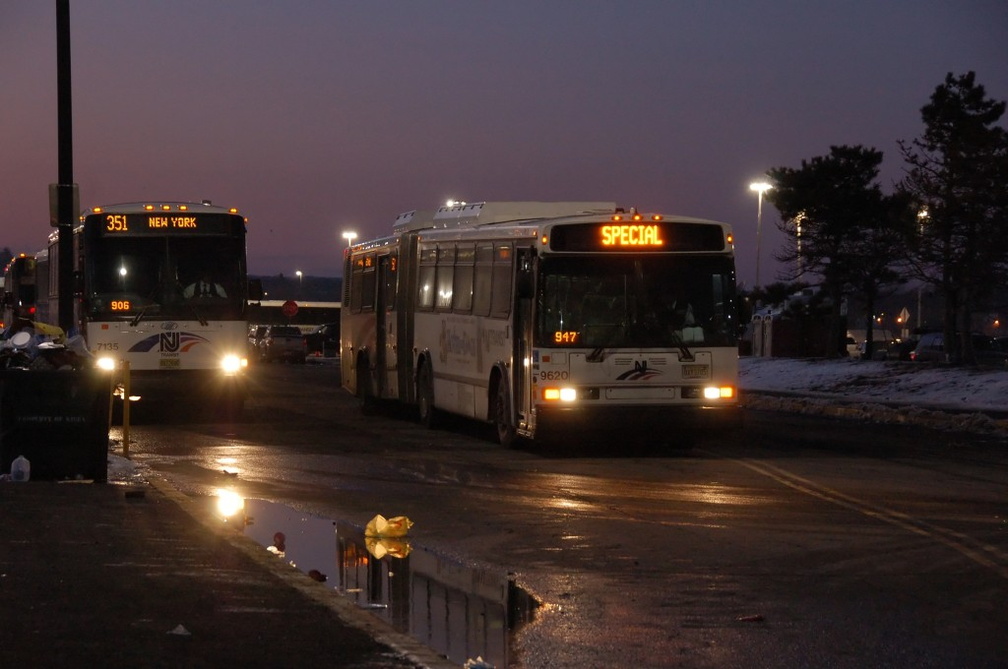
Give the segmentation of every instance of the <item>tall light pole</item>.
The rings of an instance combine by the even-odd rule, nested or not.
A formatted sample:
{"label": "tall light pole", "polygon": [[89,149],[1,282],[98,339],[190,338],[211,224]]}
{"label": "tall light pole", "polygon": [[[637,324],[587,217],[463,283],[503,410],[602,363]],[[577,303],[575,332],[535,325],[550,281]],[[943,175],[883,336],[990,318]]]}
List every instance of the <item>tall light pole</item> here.
{"label": "tall light pole", "polygon": [[805,218],[804,211],[798,213],[794,220],[797,242],[796,246],[797,256],[798,280],[800,283],[803,279],[804,271],[802,253],[802,223]]}
{"label": "tall light pole", "polygon": [[760,286],[761,235],[762,221],[762,201],[764,192],[772,188],[771,184],[764,182],[754,182],[750,184],[750,190],[758,192],[758,207],[757,230],[757,242],[756,246],[757,250],[756,261],[756,287]]}
{"label": "tall light pole", "polygon": [[58,290],[58,324],[66,333],[73,329],[75,324],[73,273],[73,225],[79,213],[75,205],[79,200],[77,188],[73,181],[72,93],[71,76],[70,14],[69,0],[57,0],[56,7],[57,31],[57,119],[58,182],[52,188],[54,195],[52,205],[55,214],[52,221],[58,232],[57,259],[59,274],[58,286],[50,287]]}
{"label": "tall light pole", "polygon": [[295,273],[299,280],[299,288],[298,293],[299,297],[301,296],[303,284],[303,272],[297,269]]}
{"label": "tall light pole", "polygon": [[356,232],[350,231],[345,231],[342,233],[342,237],[347,240],[348,248],[352,246],[353,242],[358,236]]}
{"label": "tall light pole", "polygon": [[[917,296],[917,312],[916,323],[918,331],[921,329],[922,323],[922,299],[923,283],[918,285]],[[923,244],[924,226],[929,216],[929,212],[925,206],[924,208],[920,209],[917,215],[919,226],[920,239]]]}

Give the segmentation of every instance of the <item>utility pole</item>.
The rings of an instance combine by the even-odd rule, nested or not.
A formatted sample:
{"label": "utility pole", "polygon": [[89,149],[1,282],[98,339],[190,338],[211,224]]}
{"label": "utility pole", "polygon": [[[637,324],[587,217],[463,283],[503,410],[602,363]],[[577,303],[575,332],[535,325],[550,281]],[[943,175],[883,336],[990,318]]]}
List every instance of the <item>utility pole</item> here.
{"label": "utility pole", "polygon": [[58,324],[67,334],[74,326],[74,277],[73,228],[76,215],[77,188],[73,178],[72,98],[69,0],[56,0],[57,26],[58,148],[58,180],[55,186],[55,197],[50,196],[56,209],[55,224],[59,233],[58,248]]}

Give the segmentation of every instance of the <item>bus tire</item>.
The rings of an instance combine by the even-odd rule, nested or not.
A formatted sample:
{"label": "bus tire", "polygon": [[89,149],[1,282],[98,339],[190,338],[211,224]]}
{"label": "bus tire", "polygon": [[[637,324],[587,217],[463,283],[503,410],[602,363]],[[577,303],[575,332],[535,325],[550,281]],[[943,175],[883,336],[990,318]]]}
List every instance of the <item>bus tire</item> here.
{"label": "bus tire", "polygon": [[233,423],[243,422],[245,397],[236,391],[231,391],[226,394],[224,402],[224,415],[226,422]]}
{"label": "bus tire", "polygon": [[506,379],[502,377],[497,384],[492,415],[496,430],[498,440],[501,445],[507,448],[513,447],[517,439],[517,432],[511,416],[510,405],[510,395]]}
{"label": "bus tire", "polygon": [[374,393],[372,389],[372,382],[368,360],[365,355],[361,355],[358,359],[356,378],[356,394],[362,414],[367,415],[373,414],[376,408],[377,401]]}
{"label": "bus tire", "polygon": [[420,423],[429,429],[434,429],[437,425],[437,412],[434,406],[433,374],[430,365],[426,363],[422,363],[418,373],[417,384],[417,404]]}

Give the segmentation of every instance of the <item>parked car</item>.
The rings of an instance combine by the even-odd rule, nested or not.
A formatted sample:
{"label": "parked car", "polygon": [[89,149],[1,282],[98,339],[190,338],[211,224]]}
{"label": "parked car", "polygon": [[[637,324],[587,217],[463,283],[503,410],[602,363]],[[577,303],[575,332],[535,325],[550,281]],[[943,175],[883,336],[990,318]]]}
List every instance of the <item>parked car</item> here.
{"label": "parked car", "polygon": [[944,338],[943,333],[937,332],[921,334],[917,345],[911,353],[911,360],[917,362],[946,362],[946,357],[944,351]]}
{"label": "parked car", "polygon": [[298,327],[290,325],[269,325],[259,345],[260,359],[266,362],[284,360],[295,363],[304,363],[306,356],[306,347],[305,338]]}
{"label": "parked car", "polygon": [[252,349],[258,349],[260,343],[268,330],[268,325],[249,325],[248,340]]}
{"label": "parked car", "polygon": [[[1008,366],[1008,351],[1001,350],[995,338],[977,333],[971,335],[973,348],[978,363],[983,365],[1000,366]],[[944,344],[944,334],[939,332],[922,334],[917,346],[911,354],[911,360],[919,362],[947,362]]]}
{"label": "parked car", "polygon": [[916,348],[919,342],[917,338],[910,338],[903,340],[896,340],[893,345],[889,347],[887,354],[887,359],[894,360],[909,361],[913,352]]}
{"label": "parked car", "polygon": [[305,335],[307,351],[307,355],[320,355],[326,357],[338,357],[340,353],[340,327],[339,323],[327,323],[319,326],[314,330]]}
{"label": "parked car", "polygon": [[863,352],[863,344],[859,345],[853,336],[848,335],[845,339],[845,351],[847,356],[853,358],[860,358]]}

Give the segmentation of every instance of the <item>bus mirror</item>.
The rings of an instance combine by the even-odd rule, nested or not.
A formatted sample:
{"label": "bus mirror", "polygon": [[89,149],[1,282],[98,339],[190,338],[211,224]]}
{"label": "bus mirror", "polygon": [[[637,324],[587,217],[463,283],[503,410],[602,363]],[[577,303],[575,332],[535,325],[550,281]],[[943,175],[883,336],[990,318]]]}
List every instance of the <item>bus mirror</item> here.
{"label": "bus mirror", "polygon": [[519,256],[516,281],[516,289],[517,297],[522,298],[531,298],[534,294],[534,269],[535,261],[534,256],[523,254]]}
{"label": "bus mirror", "polygon": [[248,279],[248,299],[251,301],[261,301],[263,296],[262,279]]}
{"label": "bus mirror", "polygon": [[531,298],[534,293],[534,284],[532,271],[521,271],[516,278],[516,290],[518,298]]}

